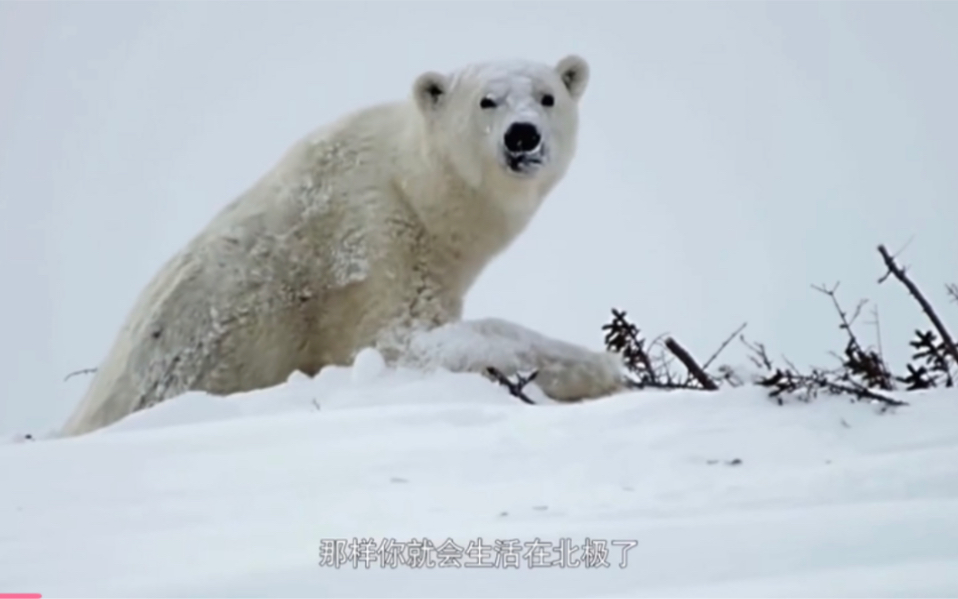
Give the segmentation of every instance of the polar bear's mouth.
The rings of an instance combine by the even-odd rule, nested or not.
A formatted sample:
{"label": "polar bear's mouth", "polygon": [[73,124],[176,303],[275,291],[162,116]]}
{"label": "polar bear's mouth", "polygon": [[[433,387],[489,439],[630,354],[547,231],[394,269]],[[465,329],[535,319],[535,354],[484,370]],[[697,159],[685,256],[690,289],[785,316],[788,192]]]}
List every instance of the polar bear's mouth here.
{"label": "polar bear's mouth", "polygon": [[535,171],[544,164],[542,151],[538,151],[532,152],[521,152],[517,153],[509,152],[505,152],[505,162],[509,170],[517,174],[529,174]]}

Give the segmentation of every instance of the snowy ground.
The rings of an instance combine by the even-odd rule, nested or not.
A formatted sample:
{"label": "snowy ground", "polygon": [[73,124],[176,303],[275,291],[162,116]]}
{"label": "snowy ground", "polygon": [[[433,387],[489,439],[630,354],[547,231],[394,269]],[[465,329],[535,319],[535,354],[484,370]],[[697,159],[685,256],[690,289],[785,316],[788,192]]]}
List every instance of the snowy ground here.
{"label": "snowy ground", "polygon": [[[0,592],[35,592],[45,596],[153,597],[490,596],[958,596],[958,391],[910,394],[911,406],[881,415],[870,405],[832,398],[781,407],[766,400],[757,388],[705,393],[635,393],[591,404],[527,406],[477,375],[374,373],[330,368],[313,380],[297,376],[281,387],[227,399],[188,394],[85,438],[9,443],[0,447]],[[389,539],[410,558],[407,541],[424,539],[441,546],[449,537],[465,552],[460,563],[490,563],[493,567],[387,567],[369,550],[370,567],[320,565],[321,550],[334,540],[368,539],[375,550]],[[530,559],[559,560],[561,540],[592,548],[590,566],[574,563],[583,553],[574,550],[564,567],[530,567]],[[469,550],[481,538],[484,544],[502,544],[498,564]],[[599,568],[605,546],[609,566]]]}

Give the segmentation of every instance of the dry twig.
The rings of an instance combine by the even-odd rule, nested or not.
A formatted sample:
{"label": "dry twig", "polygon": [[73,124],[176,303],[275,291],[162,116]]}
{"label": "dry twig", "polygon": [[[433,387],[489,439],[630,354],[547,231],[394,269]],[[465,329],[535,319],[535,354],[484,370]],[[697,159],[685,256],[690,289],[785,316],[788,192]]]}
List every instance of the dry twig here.
{"label": "dry twig", "polygon": [[535,402],[528,397],[524,391],[525,387],[536,378],[538,371],[534,371],[525,377],[520,374],[516,374],[516,381],[512,381],[500,371],[492,366],[486,369],[487,374],[497,382],[508,390],[510,394],[524,402],[531,405],[535,405]]}
{"label": "dry twig", "polygon": [[836,292],[839,285],[837,282],[831,289],[820,286],[811,286],[816,290],[830,297],[833,305],[841,321],[839,328],[844,330],[849,338],[844,351],[844,359],[837,356],[846,370],[846,380],[856,375],[863,380],[866,386],[871,386],[890,391],[894,388],[891,374],[879,353],[863,348],[853,330],[852,325],[860,316],[862,307],[866,304],[867,300],[862,300],[858,303],[854,312],[849,318],[837,299]]}
{"label": "dry twig", "polygon": [[94,373],[99,369],[95,368],[86,368],[88,369],[83,369],[75,371],[70,373],[65,376],[64,381],[68,380],[74,376]]}
{"label": "dry twig", "polygon": [[737,329],[731,333],[714,353],[709,358],[703,365],[702,369],[707,371],[709,367],[714,361],[736,337],[740,335],[747,325],[746,321]]}

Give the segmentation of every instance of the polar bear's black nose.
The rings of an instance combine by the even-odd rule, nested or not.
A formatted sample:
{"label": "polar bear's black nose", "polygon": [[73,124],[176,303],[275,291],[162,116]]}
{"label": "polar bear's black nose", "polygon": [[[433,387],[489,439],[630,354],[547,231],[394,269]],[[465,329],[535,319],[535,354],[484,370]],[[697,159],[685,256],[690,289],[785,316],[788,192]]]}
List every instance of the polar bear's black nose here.
{"label": "polar bear's black nose", "polygon": [[505,146],[507,150],[513,153],[519,153],[532,151],[540,144],[541,137],[536,126],[531,123],[523,122],[518,122],[512,124],[505,133],[504,140]]}

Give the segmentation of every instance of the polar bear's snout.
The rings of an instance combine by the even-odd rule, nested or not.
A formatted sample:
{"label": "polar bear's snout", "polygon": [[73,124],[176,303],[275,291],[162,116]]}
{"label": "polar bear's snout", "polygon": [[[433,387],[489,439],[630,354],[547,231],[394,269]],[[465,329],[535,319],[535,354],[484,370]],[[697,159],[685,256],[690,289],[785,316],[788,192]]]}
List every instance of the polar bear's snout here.
{"label": "polar bear's snout", "polygon": [[543,139],[538,127],[534,124],[529,122],[514,122],[507,129],[502,140],[506,165],[513,172],[519,174],[530,174],[536,170],[544,163],[544,156]]}

